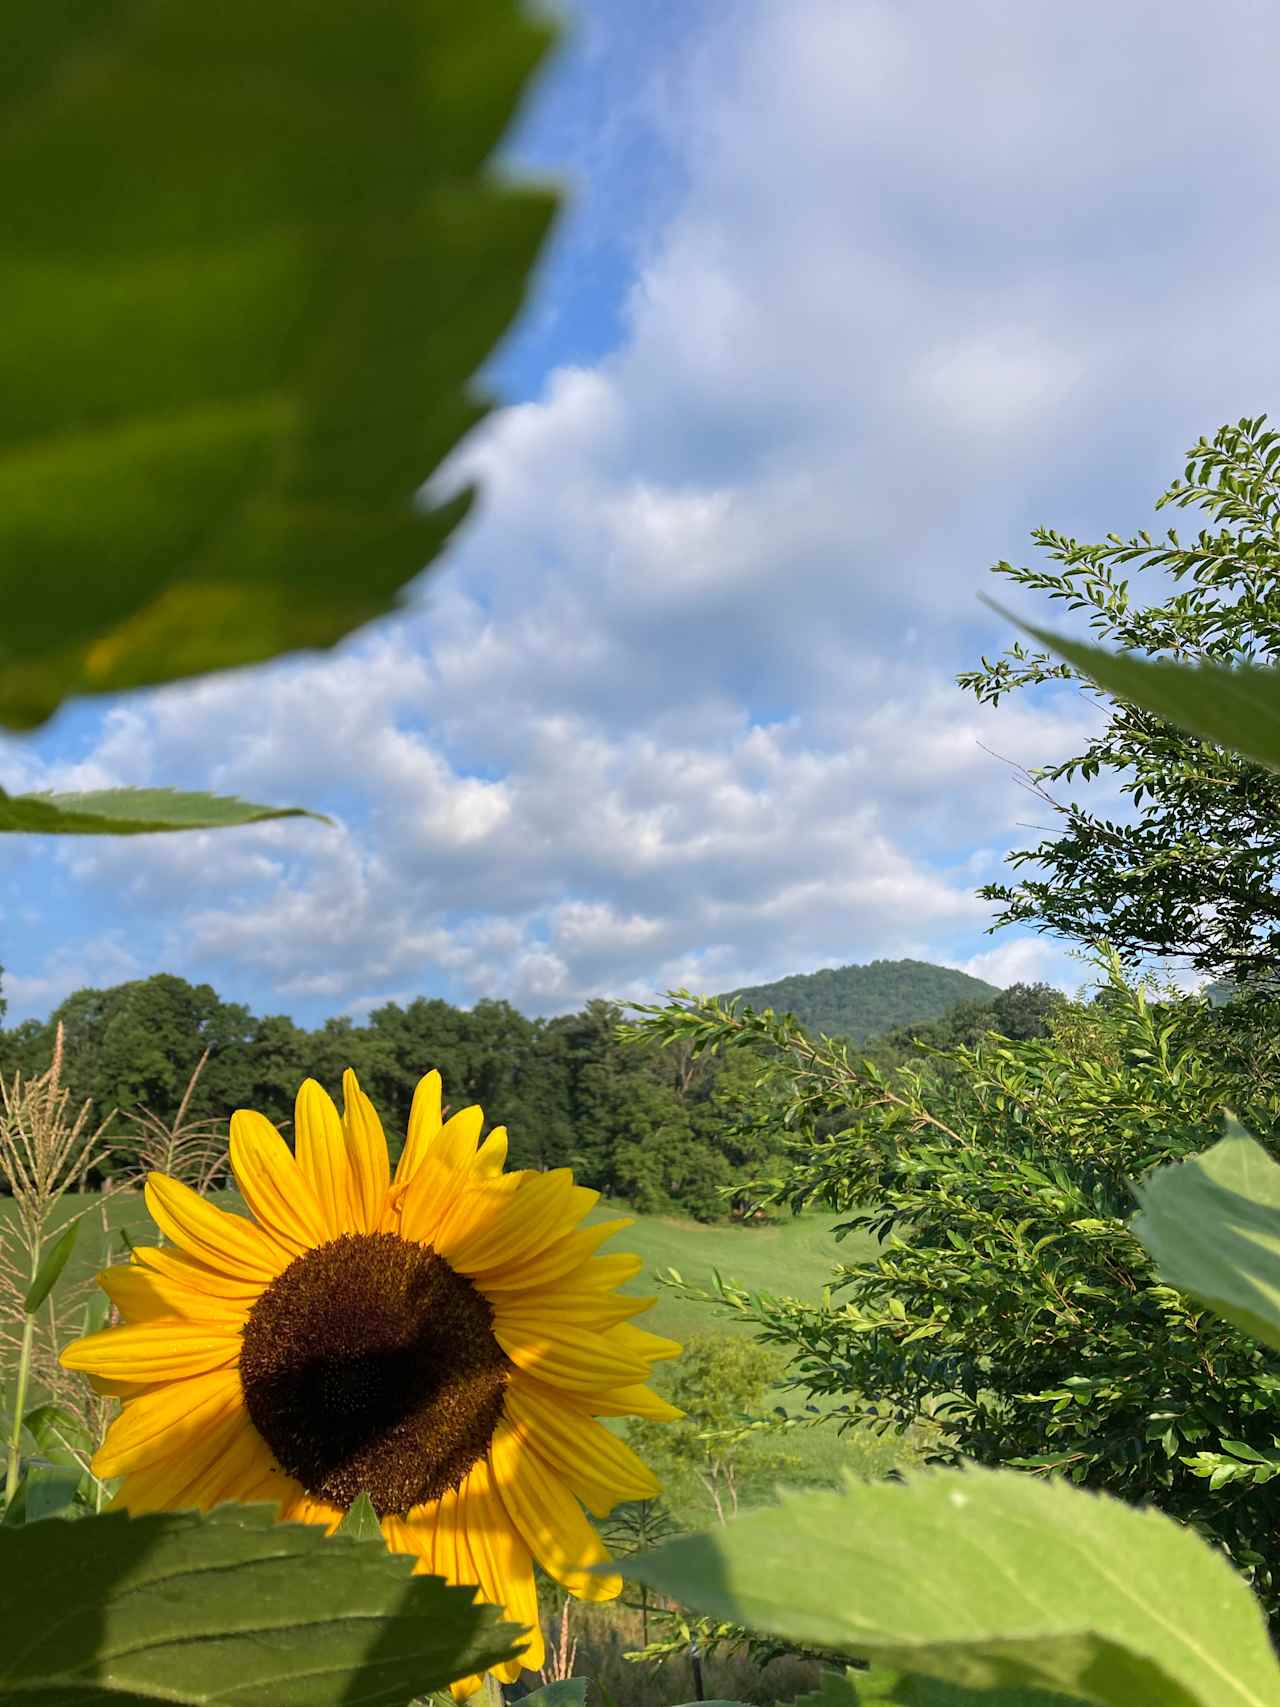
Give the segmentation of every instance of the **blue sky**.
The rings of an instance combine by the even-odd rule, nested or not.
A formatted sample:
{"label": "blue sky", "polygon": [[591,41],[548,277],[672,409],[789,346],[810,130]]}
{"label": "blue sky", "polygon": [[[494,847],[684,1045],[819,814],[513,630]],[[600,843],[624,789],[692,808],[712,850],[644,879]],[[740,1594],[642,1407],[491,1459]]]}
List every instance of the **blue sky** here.
{"label": "blue sky", "polygon": [[951,680],[1010,634],[978,601],[997,558],[1027,558],[1029,529],[1042,521],[1088,537],[1152,524],[1152,502],[1201,432],[1274,405],[1277,393],[1280,139],[1271,118],[1280,15],[1269,0],[1221,0],[1211,22],[1184,0],[1034,7],[1007,0],[685,0],[661,5],[572,0],[570,37],[507,147],[511,170],[565,179],[573,195],[522,324],[490,369],[507,405],[467,442],[448,477],[481,480],[481,509],[400,612],[323,657],[67,710],[34,739],[0,739],[0,784],[10,789],[164,782],[312,805],[335,814],[336,829],[291,822],[232,833],[129,841],[0,838],[0,950],[12,1017],[43,1013],[73,989],[167,969],[306,1022],[427,991],[464,1003],[494,994],[534,1014],[567,1010],[596,994],[642,998],[678,982],[710,990],[878,956],[912,955],[967,967],[999,983],[1037,976],[1074,988],[1084,973],[1059,944],[1025,933],[983,934],[990,910],[973,895],[1038,816],[1008,763],[1043,764],[1073,748],[1092,716],[1080,697],[1062,691],[984,711]]}

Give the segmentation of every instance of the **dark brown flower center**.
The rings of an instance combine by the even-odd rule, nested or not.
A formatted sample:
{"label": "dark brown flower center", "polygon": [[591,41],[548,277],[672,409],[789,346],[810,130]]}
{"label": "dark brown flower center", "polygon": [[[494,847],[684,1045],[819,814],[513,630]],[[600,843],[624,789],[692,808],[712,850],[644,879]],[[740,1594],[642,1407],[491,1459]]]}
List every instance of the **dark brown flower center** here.
{"label": "dark brown flower center", "polygon": [[239,1374],[249,1416],[284,1470],[314,1496],[345,1509],[364,1490],[380,1516],[407,1511],[456,1487],[486,1450],[500,1416],[509,1364],[493,1336],[491,1307],[472,1285],[430,1249],[388,1233],[344,1235],[297,1258],[259,1296],[245,1324]]}

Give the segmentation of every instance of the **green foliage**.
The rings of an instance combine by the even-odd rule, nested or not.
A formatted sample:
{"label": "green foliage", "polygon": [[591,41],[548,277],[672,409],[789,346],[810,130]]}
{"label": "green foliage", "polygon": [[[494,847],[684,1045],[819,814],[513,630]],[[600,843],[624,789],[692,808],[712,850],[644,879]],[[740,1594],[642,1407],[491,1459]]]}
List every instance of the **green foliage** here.
{"label": "green foliage", "polygon": [[[1135,656],[1102,663],[1094,651],[1064,659],[1017,643],[957,679],[984,703],[996,704],[1008,694],[1058,680],[1083,682],[1105,712],[1105,725],[1076,755],[1029,773],[1039,793],[1061,816],[1061,833],[1008,856],[1012,866],[1038,868],[1018,885],[990,884],[979,893],[1003,904],[996,925],[1018,921],[1085,942],[1105,934],[1128,962],[1151,954],[1184,956],[1205,975],[1254,979],[1280,970],[1280,888],[1275,825],[1280,816],[1280,776],[1250,758],[1262,725],[1254,719],[1244,753],[1214,743],[1242,729],[1237,716],[1252,676],[1238,676],[1219,713],[1198,710],[1195,735],[1168,720],[1173,674],[1150,676],[1142,658],[1248,671],[1280,654],[1280,438],[1259,416],[1225,428],[1191,448],[1184,474],[1163,494],[1156,507],[1201,508],[1216,524],[1185,544],[1172,529],[1158,542],[1145,533],[1089,545],[1044,528],[1033,535],[1058,570],[997,564],[993,571],[1085,614],[1095,640]],[[1052,785],[1109,776],[1134,808],[1133,821],[1121,823],[1054,796]],[[1148,607],[1137,603],[1125,572],[1132,567],[1172,579],[1181,589]],[[1160,684],[1158,698],[1147,703],[1152,679]]]}
{"label": "green foliage", "polygon": [[945,1077],[951,1070],[945,1060],[928,1052],[945,1052],[961,1045],[973,1047],[991,1032],[1014,1043],[1049,1036],[1054,1019],[1066,1005],[1063,993],[1045,984],[1016,983],[987,1001],[967,1000],[959,1003],[937,1018],[899,1026],[868,1040],[859,1053],[886,1072],[909,1064]]}
{"label": "green foliage", "polygon": [[0,605],[0,722],[19,729],[43,722],[69,693],[114,691],[253,662],[302,647],[326,647],[389,608],[469,509],[469,491],[423,505],[414,493],[486,411],[469,384],[515,316],[555,205],[551,194],[513,186],[485,170],[551,34],[512,0],[381,0],[362,6],[224,0],[218,7],[24,7],[8,43],[8,62],[23,72],[0,90],[9,121],[0,133],[0,191],[6,211],[5,263],[0,272]]}
{"label": "green foliage", "polygon": [[838,1215],[837,1235],[875,1237],[880,1245],[837,1271],[829,1301],[813,1304],[722,1284],[714,1293],[768,1340],[789,1351],[794,1385],[848,1426],[931,1432],[936,1461],[1015,1465],[1036,1476],[1056,1471],[1086,1486],[1154,1504],[1213,1538],[1251,1578],[1271,1619],[1280,1620],[1280,1577],[1274,1574],[1275,1489],[1206,1474],[1199,1453],[1222,1454],[1231,1441],[1266,1459],[1280,1447],[1280,1361],[1227,1323],[1213,1319],[1159,1276],[1126,1221],[1133,1205],[1129,1182],[1156,1164],[1201,1151],[1218,1136],[1221,1106],[1233,1106],[1271,1150],[1280,1151],[1280,1026],[1255,1003],[1215,1009],[1197,999],[1151,1002],[1110,962],[1102,1001],[1059,1009],[1050,1038],[1011,1043],[991,1037],[946,1051],[946,1077],[856,1064],[845,1047],[815,1043],[789,1021],[738,1014],[718,1002],[681,997],[641,1022],[640,1035],[685,1049],[772,1048],[765,1072],[786,1104],[790,1172],[773,1196],[781,1205],[820,1204]]}
{"label": "green foliage", "polygon": [[300,808],[275,808],[256,805],[234,798],[162,789],[127,788],[72,794],[7,795],[0,789],[0,833],[13,832],[72,834],[129,834],[228,827],[299,815],[330,821]]}
{"label": "green foliage", "polygon": [[733,1619],[801,1645],[878,1662],[973,1690],[1026,1689],[1054,1692],[1102,1707],[1275,1707],[1280,1701],[1280,1673],[1255,1601],[1224,1560],[1190,1531],[1157,1513],[1009,1472],[974,1470],[914,1475],[905,1486],[849,1484],[844,1491],[785,1495],[778,1506],[753,1512],[724,1528],[668,1542],[656,1552],[623,1563],[624,1573],[715,1617]]}
{"label": "green foliage", "polygon": [[662,1383],[663,1393],[686,1414],[677,1422],[658,1423],[635,1418],[627,1423],[627,1438],[662,1481],[669,1492],[690,1480],[702,1487],[720,1523],[739,1511],[741,1497],[753,1485],[776,1481],[794,1462],[775,1447],[778,1418],[760,1415],[767,1393],[781,1375],[783,1360],[779,1354],[751,1339],[706,1333],[687,1341],[669,1379]]}
{"label": "green foliage", "polygon": [[[4,1510],[2,1522],[10,1528],[54,1516],[65,1519],[79,1518],[102,1509],[102,1486],[88,1469],[88,1461],[97,1445],[83,1421],[60,1404],[45,1402],[26,1409],[18,1439],[18,1477],[14,1494]],[[85,1326],[106,1325],[102,1322]]]}
{"label": "green foliage", "polygon": [[794,1014],[805,1029],[858,1042],[897,1026],[937,1018],[960,1001],[988,1001],[1000,994],[994,986],[960,971],[916,960],[883,960],[785,977],[769,984],[741,989],[722,999],[736,999],[758,1010],[766,1008]]}
{"label": "green foliage", "polygon": [[171,1513],[132,1518],[119,1512],[74,1523],[44,1522],[0,1530],[0,1626],[11,1636],[0,1653],[0,1702],[29,1707],[54,1701],[69,1703],[226,1703],[233,1707],[330,1707],[340,1699],[391,1707],[514,1654],[518,1627],[498,1623],[492,1608],[472,1604],[472,1590],[410,1573],[410,1561],[389,1555],[383,1542],[327,1535],[315,1526],[275,1523],[273,1507],[222,1506],[210,1514]]}

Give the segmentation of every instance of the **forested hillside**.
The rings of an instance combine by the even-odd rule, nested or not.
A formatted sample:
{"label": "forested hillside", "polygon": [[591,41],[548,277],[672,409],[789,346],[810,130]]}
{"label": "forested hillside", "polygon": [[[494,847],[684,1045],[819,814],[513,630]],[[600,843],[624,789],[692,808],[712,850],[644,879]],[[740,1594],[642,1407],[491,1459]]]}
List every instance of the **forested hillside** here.
{"label": "forested hillside", "polygon": [[[709,1220],[732,1210],[725,1191],[778,1170],[784,1154],[780,1132],[737,1126],[759,1064],[749,1054],[690,1058],[687,1052],[620,1043],[614,1034],[623,1010],[601,999],[574,1014],[533,1021],[502,1001],[480,1001],[468,1011],[428,997],[376,1008],[364,1024],[336,1017],[309,1031],[283,1015],[256,1016],[243,1004],[224,1001],[211,986],[164,974],[107,988],[76,991],[46,1021],[28,1020],[0,1032],[0,1072],[40,1073],[49,1065],[56,1025],[65,1029],[64,1080],[75,1103],[92,1098],[96,1119],[111,1117],[109,1170],[136,1166],[137,1137],[131,1113],[145,1108],[171,1123],[198,1061],[208,1051],[186,1118],[224,1125],[236,1107],[255,1108],[283,1126],[291,1120],[296,1087],[309,1075],[338,1095],[343,1070],[353,1066],[382,1116],[397,1150],[415,1085],[423,1071],[438,1066],[452,1108],[479,1102],[492,1122],[508,1126],[514,1166],[571,1166],[582,1181],[649,1214],[676,1211]],[[1021,985],[994,994],[994,1002],[962,1001],[941,1018],[927,1018],[947,980],[987,990],[979,981],[916,962],[882,962],[844,972],[865,974],[892,998],[877,1017],[864,982],[862,1013],[885,1034],[867,1044],[867,1054],[889,1067],[916,1056],[913,1037],[937,1044],[970,1039],[993,1027],[1013,1036],[1040,1035],[1053,993]],[[916,1015],[908,1027],[885,1028],[882,1017],[906,1007]],[[794,978],[769,988],[775,992],[815,981]]]}
{"label": "forested hillside", "polygon": [[805,1029],[859,1042],[903,1025],[939,1017],[959,1001],[989,1002],[999,994],[997,987],[960,971],[913,959],[883,960],[785,977],[772,983],[730,992],[758,1011],[767,1007],[793,1013]]}

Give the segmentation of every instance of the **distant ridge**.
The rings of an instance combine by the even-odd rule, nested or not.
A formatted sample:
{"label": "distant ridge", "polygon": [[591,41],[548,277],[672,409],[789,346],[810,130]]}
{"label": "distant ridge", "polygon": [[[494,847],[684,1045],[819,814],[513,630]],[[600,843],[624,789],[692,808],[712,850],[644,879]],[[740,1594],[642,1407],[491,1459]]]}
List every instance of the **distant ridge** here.
{"label": "distant ridge", "polygon": [[730,992],[758,1011],[766,1007],[794,1013],[806,1030],[825,1033],[860,1043],[900,1025],[937,1018],[960,1001],[989,1001],[999,994],[999,987],[957,970],[913,959],[885,960],[788,976],[771,983]]}

